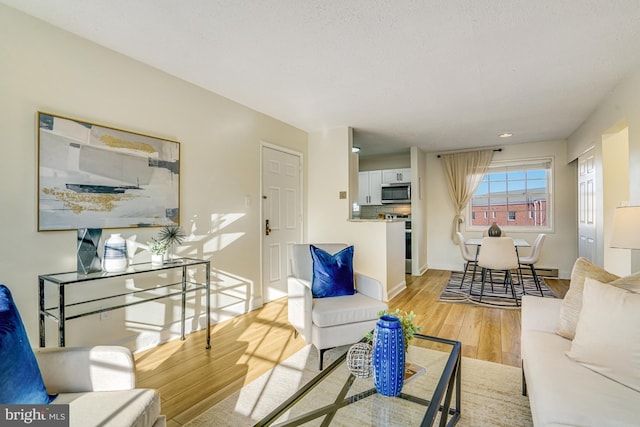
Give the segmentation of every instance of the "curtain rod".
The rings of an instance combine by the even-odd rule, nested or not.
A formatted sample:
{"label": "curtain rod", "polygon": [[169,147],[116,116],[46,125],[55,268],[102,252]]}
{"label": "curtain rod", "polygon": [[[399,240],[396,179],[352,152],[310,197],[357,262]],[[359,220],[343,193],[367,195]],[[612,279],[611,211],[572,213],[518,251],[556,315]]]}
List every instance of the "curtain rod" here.
{"label": "curtain rod", "polygon": [[[484,151],[482,150],[462,150],[460,151],[454,151],[442,153],[443,154],[451,154],[468,152],[479,151]],[[495,152],[501,152],[502,150],[502,148],[493,148],[495,149],[491,149]],[[439,154],[438,153],[437,158],[441,158],[441,154]]]}

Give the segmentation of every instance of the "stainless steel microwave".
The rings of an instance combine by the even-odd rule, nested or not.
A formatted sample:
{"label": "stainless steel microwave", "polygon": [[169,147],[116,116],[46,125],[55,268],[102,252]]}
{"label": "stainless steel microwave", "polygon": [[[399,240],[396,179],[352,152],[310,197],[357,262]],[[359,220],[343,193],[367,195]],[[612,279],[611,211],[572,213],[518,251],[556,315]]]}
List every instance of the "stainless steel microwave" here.
{"label": "stainless steel microwave", "polygon": [[383,184],[381,190],[381,199],[383,204],[398,203],[411,203],[411,183],[400,183],[398,184]]}

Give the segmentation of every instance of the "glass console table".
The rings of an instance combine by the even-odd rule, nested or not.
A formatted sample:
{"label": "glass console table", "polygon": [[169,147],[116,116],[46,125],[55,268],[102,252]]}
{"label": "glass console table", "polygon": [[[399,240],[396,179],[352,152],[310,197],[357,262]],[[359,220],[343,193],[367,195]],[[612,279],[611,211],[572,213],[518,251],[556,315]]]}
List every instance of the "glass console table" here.
{"label": "glass console table", "polygon": [[[185,340],[185,320],[186,294],[204,289],[206,298],[206,326],[207,330],[206,343],[206,348],[210,349],[210,261],[206,260],[190,258],[179,258],[170,262],[157,266],[150,263],[131,264],[126,271],[116,273],[98,272],[86,274],[71,272],[39,275],[39,323],[40,347],[46,347],[45,318],[49,318],[57,322],[58,330],[58,343],[60,347],[65,347],[65,325],[66,321],[165,298],[176,296],[181,296],[181,339]],[[126,289],[118,293],[101,296],[93,296],[83,299],[68,302],[67,288],[99,280],[151,273],[156,273],[173,269],[182,269],[181,280],[138,289]],[[205,283],[198,283],[187,278],[188,268],[202,266],[205,270]],[[52,285],[56,287],[57,301],[47,305],[46,291]]]}
{"label": "glass console table", "polygon": [[401,394],[396,397],[389,397],[378,394],[373,383],[373,378],[361,379],[355,378],[347,368],[345,353],[300,389],[296,393],[256,424],[255,427],[272,426],[284,427],[303,426],[376,426],[397,425],[454,427],[460,418],[461,373],[461,342],[425,335],[417,334],[409,347],[407,361],[425,368],[424,372],[405,382]]}

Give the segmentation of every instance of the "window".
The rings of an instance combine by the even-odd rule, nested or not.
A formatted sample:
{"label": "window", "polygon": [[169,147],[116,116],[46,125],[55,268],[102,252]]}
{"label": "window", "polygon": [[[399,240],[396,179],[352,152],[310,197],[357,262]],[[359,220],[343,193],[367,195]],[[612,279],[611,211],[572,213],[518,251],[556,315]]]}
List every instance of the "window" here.
{"label": "window", "polygon": [[[517,230],[550,230],[552,226],[551,220],[552,214],[551,198],[553,162],[551,158],[541,159],[516,161],[508,162],[493,162],[484,176],[468,207],[470,211],[468,227],[478,230],[483,229],[495,222],[501,227]],[[475,215],[475,212],[483,212],[483,215]],[[486,212],[491,212],[490,219]]]}

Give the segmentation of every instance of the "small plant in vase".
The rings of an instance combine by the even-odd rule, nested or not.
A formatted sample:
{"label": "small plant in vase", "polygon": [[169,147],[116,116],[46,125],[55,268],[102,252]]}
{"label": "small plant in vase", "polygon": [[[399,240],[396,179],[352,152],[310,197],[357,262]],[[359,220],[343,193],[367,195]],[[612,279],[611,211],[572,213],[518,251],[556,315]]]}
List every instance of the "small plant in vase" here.
{"label": "small plant in vase", "polygon": [[148,249],[151,254],[151,260],[152,264],[157,265],[161,265],[164,259],[164,255],[167,253],[168,247],[167,242],[157,240],[153,237],[149,243],[148,241]]}
{"label": "small plant in vase", "polygon": [[[387,310],[380,311],[377,316],[392,316],[398,318],[404,335],[405,353],[408,349],[409,343],[413,339],[415,334],[421,332],[424,327],[414,325],[413,321],[416,315],[413,311],[408,313],[397,308],[396,310],[391,312]],[[370,331],[365,337],[371,344],[373,341],[373,331]]]}
{"label": "small plant in vase", "polygon": [[164,243],[167,245],[168,257],[169,261],[172,261],[174,257],[173,255],[174,247],[181,245],[186,237],[185,233],[180,226],[176,225],[167,225],[162,228],[159,234],[159,241]]}

